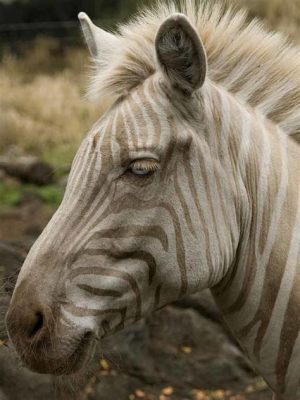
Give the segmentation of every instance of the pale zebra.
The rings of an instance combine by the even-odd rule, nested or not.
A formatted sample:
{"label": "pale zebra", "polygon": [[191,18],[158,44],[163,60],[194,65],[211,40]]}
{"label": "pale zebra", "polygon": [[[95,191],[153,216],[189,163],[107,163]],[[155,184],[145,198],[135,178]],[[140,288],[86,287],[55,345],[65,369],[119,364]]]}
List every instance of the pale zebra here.
{"label": "pale zebra", "polygon": [[88,45],[96,65],[90,92],[91,96],[115,95],[115,103],[93,128],[82,144],[74,161],[64,199],[60,207],[32,249],[21,271],[7,317],[7,326],[11,339],[24,362],[34,370],[56,374],[72,373],[86,363],[92,352],[95,341],[184,295],[210,287],[228,324],[257,369],[280,399],[300,399],[300,316],[298,310],[300,298],[300,146],[291,137],[297,138],[300,131],[300,50],[287,45],[280,35],[266,33],[258,22],[245,23],[245,13],[224,10],[219,4],[199,6],[188,0],[179,9],[173,4],[161,4],[151,11],[146,11],[131,23],[120,28],[120,33],[112,34],[97,28],[83,12],[79,16]]}

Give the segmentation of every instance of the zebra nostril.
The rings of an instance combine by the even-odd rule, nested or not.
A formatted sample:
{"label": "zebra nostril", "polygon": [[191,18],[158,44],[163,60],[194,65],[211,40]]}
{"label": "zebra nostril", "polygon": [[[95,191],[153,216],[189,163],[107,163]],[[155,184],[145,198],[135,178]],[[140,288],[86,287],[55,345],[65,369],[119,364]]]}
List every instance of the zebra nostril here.
{"label": "zebra nostril", "polygon": [[28,337],[29,339],[33,339],[42,329],[44,325],[44,317],[42,312],[37,312],[36,311],[35,316],[32,322],[33,322],[30,330],[28,333]]}
{"label": "zebra nostril", "polygon": [[86,332],[84,336],[84,339],[88,339],[92,336],[92,332]]}
{"label": "zebra nostril", "polygon": [[82,343],[84,344],[89,342],[93,336],[93,332],[88,331],[88,332],[85,333],[82,339]]}
{"label": "zebra nostril", "polygon": [[24,305],[23,301],[16,305],[15,304],[11,305],[6,317],[6,323],[8,332],[13,342],[27,342],[39,341],[45,338],[48,332],[45,328],[47,318],[40,305],[33,305],[32,303],[28,303]]}

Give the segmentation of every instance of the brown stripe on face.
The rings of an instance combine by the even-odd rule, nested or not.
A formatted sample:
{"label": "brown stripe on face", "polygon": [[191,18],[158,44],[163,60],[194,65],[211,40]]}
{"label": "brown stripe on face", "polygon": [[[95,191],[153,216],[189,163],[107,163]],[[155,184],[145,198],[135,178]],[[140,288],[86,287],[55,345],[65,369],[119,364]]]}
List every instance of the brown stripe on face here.
{"label": "brown stripe on face", "polygon": [[101,231],[95,233],[89,240],[93,240],[107,238],[113,238],[111,239],[120,238],[128,238],[132,237],[139,238],[144,236],[153,238],[159,240],[164,250],[164,251],[168,251],[168,237],[164,230],[160,226],[156,225],[145,226],[137,225],[126,225],[113,229],[105,229]]}
{"label": "brown stripe on face", "polygon": [[64,306],[65,310],[74,316],[78,317],[97,316],[103,316],[111,314],[116,314],[120,313],[121,315],[122,309],[120,308],[115,308],[103,310],[90,309],[76,306],[72,304],[68,304]]}
{"label": "brown stripe on face", "polygon": [[81,252],[81,256],[85,255],[96,256],[104,255],[114,259],[118,259],[123,260],[121,259],[139,260],[145,262],[148,268],[149,284],[150,286],[156,273],[156,269],[157,267],[155,259],[152,254],[146,251],[139,250],[128,252],[120,250],[114,248],[109,250],[105,249],[85,249]]}
{"label": "brown stripe on face", "polygon": [[77,287],[87,292],[92,295],[96,296],[111,297],[121,297],[122,295],[122,293],[118,291],[114,290],[109,290],[96,288],[89,285],[83,284],[78,284]]}
{"label": "brown stripe on face", "polygon": [[[92,275],[118,278],[128,282],[132,290],[135,295],[136,301],[136,313],[135,320],[138,321],[141,317],[141,297],[139,289],[137,284],[134,278],[128,273],[117,270],[111,268],[99,267],[80,267],[71,271],[69,278],[71,280],[79,276],[88,275]],[[91,315],[101,315],[99,314],[88,314]]]}

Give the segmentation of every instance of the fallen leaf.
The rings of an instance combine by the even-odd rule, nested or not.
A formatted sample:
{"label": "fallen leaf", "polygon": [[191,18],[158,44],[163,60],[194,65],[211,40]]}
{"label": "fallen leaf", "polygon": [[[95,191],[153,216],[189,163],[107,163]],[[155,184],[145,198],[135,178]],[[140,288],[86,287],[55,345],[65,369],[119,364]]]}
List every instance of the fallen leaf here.
{"label": "fallen leaf", "polygon": [[167,397],[163,395],[160,395],[159,398],[159,400],[167,400]]}
{"label": "fallen leaf", "polygon": [[192,348],[187,346],[182,346],[181,349],[181,351],[185,353],[186,354],[191,354],[192,352]]}
{"label": "fallen leaf", "polygon": [[174,391],[173,387],[169,386],[170,387],[167,387],[162,390],[162,394],[166,396],[171,396],[174,392]]}
{"label": "fallen leaf", "polygon": [[85,391],[85,394],[90,395],[94,394],[94,392],[95,392],[93,388],[89,386],[87,386],[84,391]]}
{"label": "fallen leaf", "polygon": [[248,385],[245,390],[245,393],[252,393],[256,391],[255,387],[252,385]]}
{"label": "fallen leaf", "polygon": [[195,390],[194,392],[195,398],[195,400],[207,400],[208,398],[208,397],[204,391],[200,390]]}
{"label": "fallen leaf", "polygon": [[212,399],[217,400],[221,400],[221,399],[223,400],[225,395],[227,394],[222,390],[218,390],[216,391],[215,391],[211,393]]}
{"label": "fallen leaf", "polygon": [[135,396],[138,398],[145,398],[146,396],[145,392],[139,389],[138,388],[135,392]]}
{"label": "fallen leaf", "polygon": [[100,365],[102,370],[108,371],[110,370],[110,366],[107,360],[105,359],[101,359],[100,361]]}
{"label": "fallen leaf", "polygon": [[255,384],[254,382],[254,386],[256,390],[256,391],[260,391],[266,389],[267,387],[267,385],[265,381],[261,378],[257,378]]}
{"label": "fallen leaf", "polygon": [[85,392],[85,394],[90,395],[94,395],[95,393],[95,387],[94,387],[97,381],[96,377],[92,377],[88,383],[84,390]]}

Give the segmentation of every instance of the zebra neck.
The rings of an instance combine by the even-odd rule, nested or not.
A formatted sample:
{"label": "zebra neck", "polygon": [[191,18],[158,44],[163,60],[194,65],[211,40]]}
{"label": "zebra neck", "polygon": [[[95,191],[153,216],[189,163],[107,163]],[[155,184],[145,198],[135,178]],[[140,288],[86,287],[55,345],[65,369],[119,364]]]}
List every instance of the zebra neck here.
{"label": "zebra neck", "polygon": [[[300,301],[300,147],[287,137],[282,131],[267,120],[254,115],[247,133],[244,129],[240,142],[239,167],[249,201],[241,228],[242,232],[234,263],[221,283],[212,290],[228,324],[259,371],[274,389],[279,387],[282,392],[295,397],[299,383],[299,372],[300,361],[296,354],[300,352],[300,316],[298,312]],[[250,113],[245,113],[245,118],[249,118]]]}

